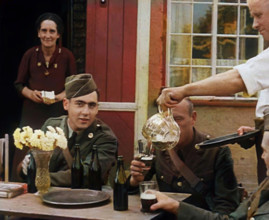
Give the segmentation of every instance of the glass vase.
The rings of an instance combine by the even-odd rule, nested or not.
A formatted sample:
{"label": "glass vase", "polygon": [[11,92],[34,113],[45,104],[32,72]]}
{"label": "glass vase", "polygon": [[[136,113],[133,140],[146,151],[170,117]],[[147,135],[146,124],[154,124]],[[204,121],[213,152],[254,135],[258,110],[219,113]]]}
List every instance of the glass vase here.
{"label": "glass vase", "polygon": [[38,192],[37,193],[37,194],[42,195],[45,193],[47,193],[50,187],[51,183],[49,169],[49,164],[51,156],[53,151],[45,151],[37,149],[33,149],[35,150],[32,150],[32,154],[35,160],[36,167],[36,171],[35,184]]}

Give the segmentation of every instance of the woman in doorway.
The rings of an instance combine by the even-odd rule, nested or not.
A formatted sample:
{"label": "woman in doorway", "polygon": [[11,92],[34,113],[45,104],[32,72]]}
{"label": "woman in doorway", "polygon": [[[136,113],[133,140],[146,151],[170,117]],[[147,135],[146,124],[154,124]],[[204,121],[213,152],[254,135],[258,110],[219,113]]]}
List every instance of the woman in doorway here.
{"label": "woman in doorway", "polygon": [[[76,73],[76,66],[75,59],[71,51],[66,48],[57,45],[57,41],[60,40],[63,32],[63,24],[62,20],[58,15],[51,13],[45,13],[40,15],[36,21],[36,26],[38,37],[40,40],[41,44],[26,51],[21,61],[18,71],[18,75],[14,85],[21,96],[24,98],[23,103],[20,127],[29,125],[34,129],[39,129],[47,118],[61,116],[64,112],[61,101],[65,96],[64,86],[65,78]],[[42,91],[53,91],[55,94],[55,99],[48,102],[42,96]]]}
{"label": "woman in doorway", "polygon": [[[75,59],[71,51],[61,46],[61,37],[63,33],[63,21],[59,16],[53,13],[44,13],[38,17],[35,23],[38,37],[40,40],[41,44],[27,50],[23,56],[19,66],[17,78],[14,84],[16,89],[23,99],[22,113],[21,116],[20,127],[26,126],[30,126],[34,129],[40,129],[47,118],[60,116],[65,113],[61,102],[65,96],[64,86],[65,78],[69,76],[77,73]],[[15,153],[13,162],[20,161],[24,156],[23,152],[15,152]],[[54,92],[55,96],[50,99],[44,98],[45,92]],[[21,158],[16,157],[20,155]]]}

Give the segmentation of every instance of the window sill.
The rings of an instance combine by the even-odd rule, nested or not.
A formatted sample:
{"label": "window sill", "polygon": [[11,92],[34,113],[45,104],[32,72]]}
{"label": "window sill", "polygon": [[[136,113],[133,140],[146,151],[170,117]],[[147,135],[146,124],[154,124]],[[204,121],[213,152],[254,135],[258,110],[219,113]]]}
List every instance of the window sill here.
{"label": "window sill", "polygon": [[212,97],[191,97],[191,99],[195,106],[213,106],[232,107],[256,107],[257,102],[257,98],[247,99],[243,98],[239,99],[239,98],[236,99],[232,97],[230,98]]}

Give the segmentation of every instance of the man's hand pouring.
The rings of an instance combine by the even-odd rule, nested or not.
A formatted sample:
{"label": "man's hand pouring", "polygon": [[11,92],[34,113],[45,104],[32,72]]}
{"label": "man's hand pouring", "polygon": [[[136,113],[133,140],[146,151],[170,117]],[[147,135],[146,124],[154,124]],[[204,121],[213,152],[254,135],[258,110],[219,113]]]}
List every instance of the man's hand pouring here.
{"label": "man's hand pouring", "polygon": [[159,97],[158,96],[157,103],[163,107],[164,106],[168,108],[176,107],[174,106],[183,100],[182,99],[186,98],[185,97],[183,93],[183,88],[181,87],[170,87],[172,88],[167,88],[163,89],[160,96]]}

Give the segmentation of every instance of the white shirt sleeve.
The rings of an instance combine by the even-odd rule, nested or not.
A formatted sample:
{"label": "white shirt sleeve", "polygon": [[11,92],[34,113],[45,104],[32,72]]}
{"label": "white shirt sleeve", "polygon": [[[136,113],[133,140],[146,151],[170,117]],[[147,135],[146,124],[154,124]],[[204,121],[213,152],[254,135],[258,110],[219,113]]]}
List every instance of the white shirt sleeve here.
{"label": "white shirt sleeve", "polygon": [[237,69],[243,80],[247,89],[248,95],[252,95],[256,92],[262,90],[266,88],[269,88],[269,48],[268,48],[256,56],[250,59],[245,63],[234,67],[234,69]]}
{"label": "white shirt sleeve", "polygon": [[260,91],[260,92],[258,100],[256,107],[256,117],[263,117],[264,115],[264,110],[269,107],[269,89],[267,89]]}

